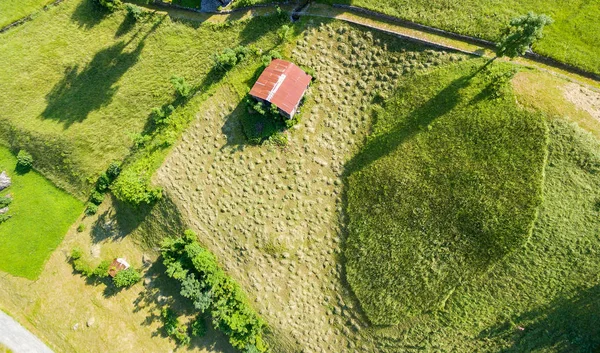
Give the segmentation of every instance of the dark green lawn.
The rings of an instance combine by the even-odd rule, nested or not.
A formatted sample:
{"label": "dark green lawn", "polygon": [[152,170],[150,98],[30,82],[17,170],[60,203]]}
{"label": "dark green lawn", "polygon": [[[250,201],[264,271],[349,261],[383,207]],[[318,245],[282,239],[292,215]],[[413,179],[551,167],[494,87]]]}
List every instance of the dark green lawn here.
{"label": "dark green lawn", "polygon": [[12,180],[12,185],[0,193],[3,196],[10,194],[13,200],[9,207],[9,213],[12,217],[0,225],[0,271],[7,272],[13,275],[33,279],[37,278],[41,272],[44,264],[54,250],[60,243],[69,228],[83,211],[83,204],[72,196],[57,188],[47,180],[34,171],[21,175],[15,172],[16,159],[6,148],[0,147],[0,170],[8,173]]}
{"label": "dark green lawn", "polygon": [[[469,63],[447,67],[427,75],[408,79],[377,117],[373,132],[366,145],[349,165],[348,190],[349,237],[346,251],[348,280],[371,322],[375,324],[394,324],[423,312],[440,308],[448,296],[462,283],[470,282],[524,243],[529,236],[541,198],[542,175],[546,148],[546,127],[542,116],[521,111],[515,104],[513,92],[505,88],[503,98],[493,98],[494,90],[488,83],[498,80],[484,71],[476,73],[484,61],[474,61]],[[493,66],[493,72],[504,72],[510,69],[509,65]]]}

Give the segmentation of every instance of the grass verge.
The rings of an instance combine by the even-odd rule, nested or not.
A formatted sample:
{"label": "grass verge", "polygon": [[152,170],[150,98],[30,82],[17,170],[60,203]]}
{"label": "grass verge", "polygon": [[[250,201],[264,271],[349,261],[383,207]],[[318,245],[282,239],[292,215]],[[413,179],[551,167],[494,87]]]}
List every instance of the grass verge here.
{"label": "grass verge", "polygon": [[458,285],[473,280],[525,242],[530,234],[537,208],[542,199],[541,188],[546,151],[546,127],[542,116],[524,111],[516,107],[511,89],[493,84],[512,71],[511,65],[492,65],[482,70],[483,60],[472,63],[443,68],[428,75],[415,77],[402,85],[394,97],[377,116],[374,131],[364,148],[349,164],[348,193],[349,238],[346,251],[348,280],[370,320],[375,324],[395,324],[408,317],[444,306],[445,301]]}
{"label": "grass verge", "polygon": [[70,226],[82,212],[83,206],[79,201],[53,185],[34,170],[22,175],[15,172],[16,159],[6,148],[0,148],[0,169],[8,172],[12,180],[12,185],[0,193],[3,197],[9,194],[13,199],[8,212],[12,217],[0,225],[0,270],[29,279],[35,279],[40,275],[44,264],[54,250],[59,244]]}
{"label": "grass verge", "polygon": [[52,2],[54,0],[4,0],[0,2],[0,29],[22,18],[32,14],[41,9],[46,5]]}
{"label": "grass verge", "polygon": [[600,75],[600,63],[597,59],[600,55],[600,50],[596,44],[600,41],[600,31],[594,30],[600,18],[600,7],[594,2],[583,0],[565,2],[545,0],[509,0],[500,2],[491,0],[469,0],[456,2],[442,1],[433,2],[425,0],[412,1],[404,0],[395,0],[384,2],[369,0],[347,0],[342,1],[328,0],[324,2],[350,4],[457,33],[479,37],[494,41],[498,40],[511,18],[533,11],[550,15],[556,22],[545,29],[545,37],[533,47],[535,51]]}

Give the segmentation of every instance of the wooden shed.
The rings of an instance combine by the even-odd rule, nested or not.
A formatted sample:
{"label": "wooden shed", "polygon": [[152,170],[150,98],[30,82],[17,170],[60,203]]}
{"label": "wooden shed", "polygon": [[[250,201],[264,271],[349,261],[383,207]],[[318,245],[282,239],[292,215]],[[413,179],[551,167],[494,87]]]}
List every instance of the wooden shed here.
{"label": "wooden shed", "polygon": [[111,277],[115,277],[116,274],[121,271],[129,268],[130,266],[125,259],[121,258],[115,258],[110,265],[108,270],[109,274]]}
{"label": "wooden shed", "polygon": [[271,104],[275,104],[279,109],[280,113],[288,118],[292,118],[296,112],[301,101],[311,81],[312,77],[305,72],[293,63],[279,59],[274,59],[262,73],[250,91],[250,95],[259,101]]}

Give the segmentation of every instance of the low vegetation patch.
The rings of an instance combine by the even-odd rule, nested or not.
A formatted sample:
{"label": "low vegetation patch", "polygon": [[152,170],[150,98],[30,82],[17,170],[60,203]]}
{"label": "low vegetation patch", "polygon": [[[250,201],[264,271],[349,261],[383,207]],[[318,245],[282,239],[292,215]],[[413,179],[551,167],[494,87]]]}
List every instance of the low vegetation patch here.
{"label": "low vegetation patch", "polygon": [[600,199],[600,175],[598,171],[600,151],[600,144],[596,138],[576,125],[560,118],[549,122],[548,156],[545,170],[544,197],[530,240],[520,249],[500,262],[486,275],[457,289],[447,302],[445,311],[436,315],[424,315],[411,323],[410,330],[377,330],[380,352],[397,352],[392,345],[415,346],[424,351],[435,350],[457,352],[487,351],[492,352],[593,352],[600,344],[600,281],[598,277],[600,270],[600,243],[597,232],[600,222],[598,203]]}
{"label": "low vegetation patch", "polygon": [[[102,260],[96,267],[92,267],[83,257],[83,253],[80,249],[76,248],[71,251],[70,260],[74,270],[86,277],[92,280],[99,280],[110,277],[108,272],[111,271],[111,261],[107,260]],[[139,282],[142,278],[140,272],[131,267],[128,268],[120,271],[119,270],[112,279],[113,284],[118,288],[125,288],[130,287]]]}
{"label": "low vegetation patch", "polygon": [[[227,335],[231,344],[244,352],[267,352],[268,348],[263,339],[264,323],[252,309],[241,288],[232,278],[228,276],[218,264],[214,255],[200,245],[197,239],[197,235],[188,229],[181,238],[166,238],[161,245],[161,252],[164,264],[167,268],[167,275],[181,282],[181,295],[191,300],[195,308],[201,313],[208,311],[212,317],[213,326]],[[169,324],[170,329],[176,337],[180,334],[180,325],[167,312],[165,321]],[[176,338],[181,343],[182,339]]]}
{"label": "low vegetation patch", "polygon": [[546,150],[546,127],[542,116],[524,112],[515,105],[514,96],[509,88],[495,86],[493,78],[512,68],[506,65],[492,65],[482,70],[483,60],[465,64],[449,66],[406,82],[377,115],[374,131],[361,151],[349,164],[348,193],[349,238],[346,251],[348,280],[370,320],[375,324],[395,324],[410,316],[441,307],[458,285],[471,281],[523,244],[530,234],[537,209],[542,199],[541,189]]}
{"label": "low vegetation patch", "polygon": [[0,193],[0,197],[5,198],[9,195],[12,200],[9,207],[11,218],[0,225],[0,270],[14,275],[32,279],[37,278],[41,272],[44,264],[50,255],[62,240],[67,231],[83,210],[83,204],[57,187],[34,171],[22,174],[16,172],[17,159],[7,148],[0,148],[0,170],[7,172],[12,180],[12,185]]}

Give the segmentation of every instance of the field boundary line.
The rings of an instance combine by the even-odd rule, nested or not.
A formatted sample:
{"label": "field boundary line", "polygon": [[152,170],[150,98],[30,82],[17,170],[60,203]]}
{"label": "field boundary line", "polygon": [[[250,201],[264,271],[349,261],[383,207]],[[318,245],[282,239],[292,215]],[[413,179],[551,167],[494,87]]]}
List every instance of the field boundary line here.
{"label": "field boundary line", "polygon": [[[467,42],[485,47],[488,49],[496,49],[496,43],[484,39],[456,33],[443,30],[438,28],[432,27],[378,12],[364,8],[351,5],[339,4],[332,4],[331,7],[347,10],[352,12],[359,16],[363,14],[379,19],[392,22],[402,26],[420,31],[426,32],[453,39]],[[524,56],[525,58],[567,71],[593,80],[600,81],[600,75],[563,62],[550,57],[539,54],[529,50]]]}
{"label": "field boundary line", "polygon": [[[292,13],[295,16],[305,16],[323,18],[327,18],[346,22],[376,30],[427,46],[461,53],[472,56],[493,58],[493,56],[486,55],[485,51],[491,49],[486,46],[476,45],[472,43],[466,43],[478,47],[474,50],[464,49],[446,43],[393,30],[385,27],[386,23],[381,23],[381,26],[369,22],[377,22],[377,19],[367,18],[358,14],[348,13],[356,18],[351,18],[327,14],[312,13],[308,7],[302,11]],[[576,75],[594,82],[592,84],[559,71],[561,68],[549,65],[543,61],[534,60],[528,57],[519,60],[510,62],[525,67],[533,68],[584,86],[596,92],[600,92],[599,80],[593,79],[568,70],[562,70],[572,75]],[[420,33],[427,33],[427,32],[412,28],[403,26],[398,23],[393,25]],[[439,37],[464,43],[465,41],[440,35],[436,33],[428,33]],[[535,63],[548,65],[548,67],[541,67]]]}
{"label": "field boundary line", "polygon": [[0,34],[6,32],[12,28],[14,28],[23,24],[33,19],[33,16],[38,13],[42,11],[47,11],[52,7],[56,6],[63,2],[65,0],[55,0],[55,1],[46,5],[42,8],[28,15],[9,24],[1,28],[0,29]]}

